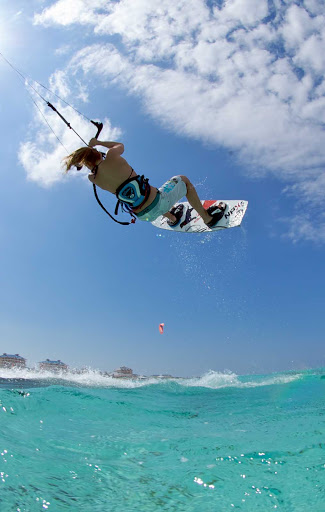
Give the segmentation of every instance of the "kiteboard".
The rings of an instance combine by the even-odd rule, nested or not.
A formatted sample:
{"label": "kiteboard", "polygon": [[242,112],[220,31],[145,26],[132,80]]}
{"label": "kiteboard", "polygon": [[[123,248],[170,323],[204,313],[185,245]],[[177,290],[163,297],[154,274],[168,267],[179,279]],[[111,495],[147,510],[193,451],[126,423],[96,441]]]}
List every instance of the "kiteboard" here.
{"label": "kiteboard", "polygon": [[209,232],[236,227],[240,225],[245,214],[248,205],[248,201],[242,200],[205,200],[200,201],[205,209],[211,206],[219,204],[221,201],[226,203],[226,208],[222,217],[213,228],[209,228],[204,222],[201,216],[192,208],[188,202],[180,202],[176,204],[183,204],[184,208],[182,218],[179,224],[174,227],[169,226],[167,222],[167,218],[163,216],[159,216],[152,224],[156,227],[163,229],[185,233],[196,233]]}

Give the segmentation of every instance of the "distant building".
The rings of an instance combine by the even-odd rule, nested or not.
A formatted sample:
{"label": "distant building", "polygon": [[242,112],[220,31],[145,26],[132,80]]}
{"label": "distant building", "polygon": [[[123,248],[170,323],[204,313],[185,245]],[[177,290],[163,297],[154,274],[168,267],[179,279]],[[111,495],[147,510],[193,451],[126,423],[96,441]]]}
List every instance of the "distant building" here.
{"label": "distant building", "polygon": [[52,360],[47,359],[44,361],[39,363],[39,369],[42,371],[49,371],[53,372],[66,371],[68,370],[68,366],[60,360],[56,360],[52,361]]}
{"label": "distant building", "polygon": [[12,355],[6,354],[8,353],[3,353],[3,355],[0,355],[0,368],[25,368],[26,366],[26,359],[22,357],[18,354]]}
{"label": "distant building", "polygon": [[115,370],[114,371],[111,375],[112,377],[117,378],[127,378],[125,379],[135,378],[138,376],[134,374],[133,373],[132,369],[124,366],[122,366]]}

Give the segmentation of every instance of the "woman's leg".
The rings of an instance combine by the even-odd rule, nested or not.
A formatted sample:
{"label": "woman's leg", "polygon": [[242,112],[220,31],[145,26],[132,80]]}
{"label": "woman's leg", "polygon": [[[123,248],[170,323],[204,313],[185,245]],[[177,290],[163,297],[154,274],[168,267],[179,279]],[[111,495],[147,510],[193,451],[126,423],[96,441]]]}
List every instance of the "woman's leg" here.
{"label": "woman's leg", "polygon": [[206,223],[212,220],[212,216],[208,214],[206,210],[203,207],[200,199],[197,193],[195,188],[188,178],[186,176],[180,175],[181,179],[183,180],[186,185],[187,189],[187,193],[186,196],[190,204],[197,212],[202,218],[205,223]]}
{"label": "woman's leg", "polygon": [[[203,207],[200,199],[197,193],[195,188],[188,178],[183,175],[178,176],[182,180],[186,187],[186,192],[185,194],[187,199],[190,204],[197,212],[202,218],[205,223],[211,222],[212,217]],[[175,214],[171,213],[172,209],[162,215],[168,218],[172,223],[177,221]]]}

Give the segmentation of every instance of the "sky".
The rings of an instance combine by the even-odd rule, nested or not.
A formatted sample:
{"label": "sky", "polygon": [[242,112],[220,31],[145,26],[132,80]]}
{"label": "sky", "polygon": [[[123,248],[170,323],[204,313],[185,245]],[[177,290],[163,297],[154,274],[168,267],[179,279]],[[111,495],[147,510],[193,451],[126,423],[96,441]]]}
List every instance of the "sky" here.
{"label": "sky", "polygon": [[[66,101],[89,118],[104,122],[101,140],[121,140],[125,146],[125,157],[136,171],[149,177],[152,185],[158,187],[174,174],[187,174],[202,199],[246,199],[250,203],[241,227],[211,234],[185,234],[162,231],[142,221],[127,227],[113,223],[97,205],[85,171],[64,174],[61,159],[83,143],[29,87],[29,96],[22,78],[0,57],[1,186],[0,190],[0,352],[20,353],[30,367],[45,359],[60,359],[72,367],[88,367],[110,371],[124,364],[140,374],[201,375],[210,370],[240,374],[282,371],[324,366],[325,256],[325,6],[323,0],[114,0],[13,0],[0,6],[0,51],[47,100],[52,102],[86,141],[95,135],[95,128],[61,100]],[[115,209],[114,197],[99,189],[99,196],[109,212]],[[162,336],[157,328],[162,321],[166,325]]]}

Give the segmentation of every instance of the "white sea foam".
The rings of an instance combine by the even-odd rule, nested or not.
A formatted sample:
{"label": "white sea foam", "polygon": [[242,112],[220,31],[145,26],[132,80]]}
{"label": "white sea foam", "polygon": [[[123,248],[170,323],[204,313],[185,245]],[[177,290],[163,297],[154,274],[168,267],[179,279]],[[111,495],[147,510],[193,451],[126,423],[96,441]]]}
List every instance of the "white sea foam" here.
{"label": "white sea foam", "polygon": [[189,379],[182,381],[182,384],[189,387],[204,387],[212,389],[216,389],[232,387],[239,388],[244,388],[265,386],[289,383],[298,379],[301,378],[302,374],[272,374],[264,377],[258,376],[246,376],[244,379],[233,372],[224,372],[226,373],[216,372],[211,370],[200,377]]}
{"label": "white sea foam", "polygon": [[108,375],[103,374],[99,370],[95,370],[90,368],[80,373],[73,371],[59,371],[54,373],[47,371],[40,371],[25,368],[27,369],[0,369],[0,378],[14,380],[24,380],[42,383],[45,381],[49,384],[68,384],[87,387],[105,387],[134,388],[158,383],[161,381],[157,378],[139,379],[128,379],[114,378]]}
{"label": "white sea foam", "polygon": [[211,370],[202,376],[188,379],[181,380],[181,384],[187,387],[204,387],[214,389],[222,388],[227,387],[240,387],[241,385],[237,375],[231,372],[224,372],[226,373],[216,372]]}
{"label": "white sea foam", "polygon": [[213,389],[232,388],[253,388],[263,386],[277,385],[286,384],[304,377],[302,373],[280,374],[273,374],[265,376],[249,376],[241,377],[232,372],[222,372],[210,371],[199,377],[187,378],[160,378],[154,377],[131,379],[114,378],[91,368],[81,373],[77,373],[73,371],[53,373],[47,371],[41,372],[31,369],[0,369],[0,378],[15,381],[20,380],[38,382],[42,386],[45,382],[49,385],[74,385],[80,387],[91,387],[131,389],[154,385],[169,385],[173,383],[189,388],[193,387],[197,387]]}
{"label": "white sea foam", "polygon": [[258,382],[251,381],[247,382],[243,382],[240,387],[257,387],[261,386],[278,385],[285,384],[298,380],[302,377],[302,374],[294,374],[290,375],[275,375],[266,377],[262,380]]}

